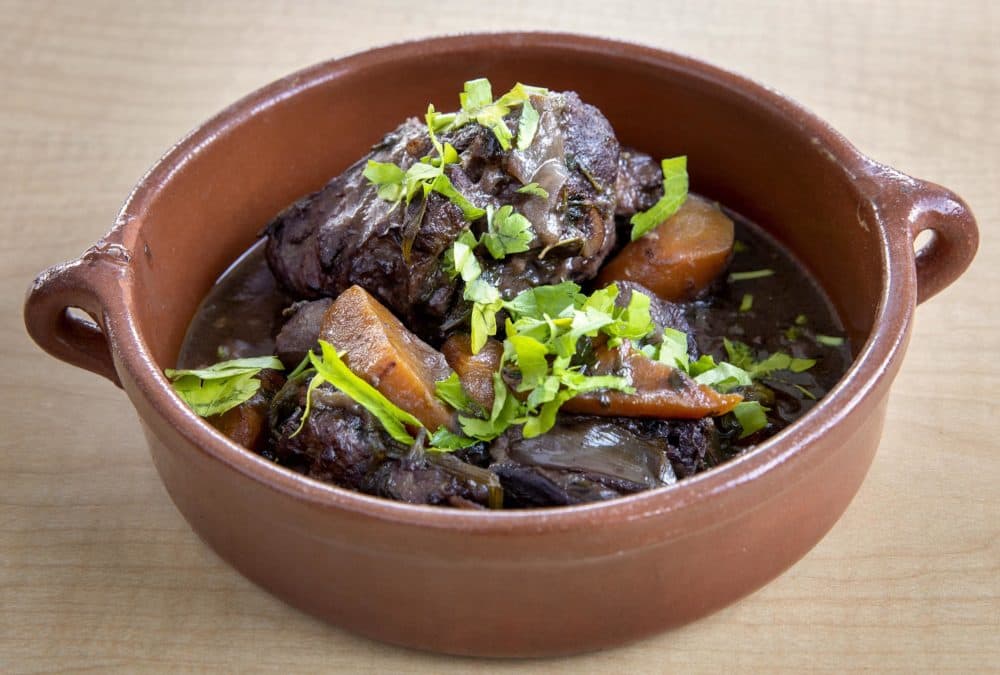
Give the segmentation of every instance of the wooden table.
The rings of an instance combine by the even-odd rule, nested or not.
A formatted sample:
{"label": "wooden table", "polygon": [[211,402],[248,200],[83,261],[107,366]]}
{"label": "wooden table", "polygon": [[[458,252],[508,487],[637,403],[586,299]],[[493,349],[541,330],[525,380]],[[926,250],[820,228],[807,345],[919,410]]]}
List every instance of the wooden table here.
{"label": "wooden table", "polygon": [[[478,3],[214,2],[66,2],[0,2],[0,194],[2,198],[0,325],[0,671],[262,670],[465,673],[471,670],[593,673],[602,672],[846,670],[968,672],[1000,665],[1000,450],[996,396],[1000,390],[1000,249],[996,237],[1000,204],[1000,11],[991,2],[761,2],[736,4],[581,1],[550,6],[519,0],[478,7]],[[766,82],[811,107],[872,156],[915,175],[943,183],[965,197],[979,217],[983,242],[978,259],[960,282],[920,308],[909,352],[892,394],[884,440],[864,487],[839,524],[805,559],[760,592],[696,624],[617,650],[558,661],[503,663],[453,659],[387,647],[326,626],[276,601],[224,565],[190,531],[160,486],[126,395],[105,381],[46,357],[28,340],[19,314],[23,293],[33,275],[51,263],[75,256],[107,229],[131,186],[170,144],[219,108],[261,85],[312,62],[392,41],[445,32],[509,28],[570,30],[618,37],[689,53]]]}

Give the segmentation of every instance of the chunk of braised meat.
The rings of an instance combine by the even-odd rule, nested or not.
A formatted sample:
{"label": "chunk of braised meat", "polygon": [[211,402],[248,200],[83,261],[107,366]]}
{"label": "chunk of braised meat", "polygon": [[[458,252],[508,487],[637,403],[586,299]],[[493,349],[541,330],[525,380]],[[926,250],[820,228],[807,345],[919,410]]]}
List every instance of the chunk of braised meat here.
{"label": "chunk of braised meat", "polygon": [[678,479],[686,478],[712,467],[720,462],[719,447],[719,435],[715,423],[709,418],[694,420],[672,420],[658,419],[616,418],[615,422],[641,438],[661,444],[669,460]]}
{"label": "chunk of braised meat", "polygon": [[496,508],[502,504],[502,489],[498,478],[492,472],[466,463],[453,455],[430,452],[395,460],[389,460],[370,476],[364,490],[375,495],[415,504],[449,505],[461,508],[484,508],[488,506]]}
{"label": "chunk of braised meat", "polygon": [[616,202],[615,215],[621,219],[626,219],[638,212],[649,210],[663,195],[663,176],[660,164],[650,156],[631,148],[622,148],[619,158],[619,167],[615,189]]}
{"label": "chunk of braised meat", "polygon": [[492,469],[499,477],[504,489],[504,508],[529,508],[555,506],[562,506],[608,500],[624,495],[578,472],[552,470],[534,466],[528,466],[506,463],[494,465]]}
{"label": "chunk of braised meat", "polygon": [[221,414],[206,418],[210,424],[239,445],[258,452],[262,451],[266,445],[268,434],[268,412],[273,398],[285,383],[285,378],[282,372],[274,369],[264,369],[256,376],[262,384],[257,392],[248,400]]}
{"label": "chunk of braised meat", "polygon": [[332,302],[331,297],[313,301],[302,301],[294,304],[285,311],[286,319],[275,339],[275,350],[278,357],[287,367],[293,368],[304,359],[307,353],[316,347],[324,314]]}
{"label": "chunk of braised meat", "polygon": [[[370,153],[320,189],[283,211],[267,228],[267,257],[272,270],[283,286],[300,298],[335,296],[353,284],[361,285],[424,339],[437,344],[467,308],[460,291],[460,282],[449,278],[441,264],[442,255],[468,225],[459,208],[434,191],[425,202],[418,196],[408,206],[394,205],[381,198],[363,173],[368,160],[397,163],[404,170],[433,151],[425,125],[412,118],[385,137]],[[528,252],[515,254],[498,261],[483,256],[484,277],[508,297],[531,286],[592,278],[617,241],[613,222],[619,146],[609,123],[595,107],[583,103],[575,93],[567,92],[532,98],[539,115],[538,131],[527,149],[503,151],[490,130],[473,123],[440,137],[453,144],[461,160],[445,169],[456,188],[478,207],[511,205],[531,221],[536,235]],[[520,187],[533,181],[549,193],[547,198],[516,192]],[[520,112],[514,111],[505,122],[515,130]],[[486,227],[482,218],[472,226],[478,234]]]}
{"label": "chunk of braised meat", "polygon": [[355,490],[362,490],[369,474],[378,468],[392,453],[400,457],[407,449],[387,436],[377,419],[343,393],[323,386],[313,390],[312,406],[304,424],[299,429],[306,402],[307,379],[301,377],[289,382],[276,396],[271,409],[270,424],[272,435],[271,458],[284,465],[308,476]]}
{"label": "chunk of braised meat", "polygon": [[462,460],[485,464],[482,445],[463,450],[453,456],[412,450],[388,436],[377,419],[343,393],[324,385],[313,391],[311,409],[305,423],[299,428],[306,403],[307,378],[300,377],[288,382],[274,398],[269,417],[271,444],[264,456],[312,478],[362,492],[417,504],[440,504],[466,508],[499,506],[502,499],[500,483],[491,472]]}
{"label": "chunk of braised meat", "polygon": [[617,421],[583,416],[561,416],[553,429],[545,435],[532,438],[523,438],[518,430],[513,429],[492,443],[490,450],[495,462],[490,468],[499,476],[504,488],[506,506],[540,506],[573,504],[607,499],[677,482],[676,476],[665,452],[666,440],[641,436]]}

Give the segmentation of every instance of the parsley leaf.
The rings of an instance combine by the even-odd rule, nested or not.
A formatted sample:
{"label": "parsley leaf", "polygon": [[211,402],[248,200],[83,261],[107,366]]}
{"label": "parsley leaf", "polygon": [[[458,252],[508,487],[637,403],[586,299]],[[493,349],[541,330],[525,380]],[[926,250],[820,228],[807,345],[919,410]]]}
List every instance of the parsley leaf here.
{"label": "parsley leaf", "polygon": [[659,351],[658,360],[671,366],[676,368],[680,368],[686,372],[689,370],[688,339],[686,333],[672,328],[668,327],[664,329],[663,336]]}
{"label": "parsley leaf", "polygon": [[428,450],[441,452],[459,450],[473,445],[477,443],[476,439],[470,438],[454,433],[443,427],[440,427],[430,436],[429,441],[431,445]]}
{"label": "parsley leaf", "polygon": [[475,237],[469,230],[464,230],[460,236],[454,241],[452,247],[446,253],[444,263],[445,269],[451,279],[461,275],[464,282],[469,282],[478,278],[481,274],[481,268],[473,251],[477,244]]}
{"label": "parsley leaf", "polygon": [[518,126],[517,145],[517,150],[525,150],[530,146],[537,132],[539,121],[539,114],[531,104],[530,99],[525,99],[522,107],[522,111]]}
{"label": "parsley leaf", "polygon": [[460,411],[475,410],[478,406],[466,393],[462,386],[458,373],[452,372],[450,376],[444,380],[435,382],[435,392],[437,397],[455,409]]}
{"label": "parsley leaf", "polygon": [[629,221],[632,225],[631,241],[635,241],[674,215],[687,199],[689,184],[689,180],[686,165],[686,156],[679,156],[661,161],[663,180],[664,195],[648,210],[634,214]]}
{"label": "parsley leaf", "polygon": [[377,195],[383,200],[397,204],[401,201],[405,190],[404,185],[405,172],[400,167],[393,163],[383,163],[369,159],[362,175],[377,187]]}
{"label": "parsley leaf", "polygon": [[474,302],[470,318],[470,347],[473,354],[477,354],[485,344],[488,337],[497,334],[496,314],[502,309],[503,301],[497,289],[479,277],[467,283],[464,293],[464,299]]}
{"label": "parsley leaf", "polygon": [[528,251],[535,235],[530,222],[524,215],[514,212],[512,205],[504,205],[494,213],[491,206],[486,207],[488,230],[483,235],[481,240],[494,259],[501,259],[510,254]]}
{"label": "parsley leaf", "polygon": [[[508,92],[495,101],[492,100],[492,86],[487,78],[479,78],[464,83],[463,92],[459,94],[461,110],[454,117],[447,126],[441,126],[442,131],[456,129],[473,121],[491,130],[504,151],[510,150],[513,135],[504,120],[514,106],[521,105],[526,108],[530,107],[530,97],[534,95],[548,95],[548,90],[518,83]],[[537,130],[538,114],[532,107],[532,112],[527,113],[523,110],[518,132],[518,147],[523,150],[529,146]]]}
{"label": "parsley leaf", "polygon": [[766,413],[769,409],[761,405],[759,401],[742,401],[736,405],[732,411],[737,421],[743,429],[740,438],[745,438],[768,426],[768,422]]}
{"label": "parsley leaf", "polygon": [[524,185],[516,190],[517,193],[532,195],[546,199],[549,197],[549,193],[536,182],[531,182]]}
{"label": "parsley leaf", "polygon": [[728,362],[720,362],[711,369],[705,371],[694,377],[695,382],[711,386],[718,391],[725,393],[738,386],[748,386],[752,384],[751,375],[743,369]]}
{"label": "parsley leaf", "polygon": [[493,375],[494,402],[489,419],[482,419],[465,416],[459,416],[459,423],[463,432],[468,436],[480,440],[488,441],[497,437],[513,423],[519,409],[519,402],[510,392],[500,373],[496,371]]}
{"label": "parsley leaf", "polygon": [[777,352],[758,362],[754,361],[752,351],[748,344],[738,341],[731,341],[724,337],[724,347],[731,362],[749,373],[752,379],[758,379],[770,376],[774,371],[787,370],[797,373],[803,372],[813,367],[817,361],[811,359],[794,357],[782,352]]}
{"label": "parsley leaf", "polygon": [[415,441],[406,428],[423,428],[419,420],[390,401],[378,390],[350,370],[340,357],[333,345],[324,340],[318,340],[322,353],[319,357],[313,352],[309,352],[309,358],[316,372],[307,389],[306,409],[303,413],[299,427],[292,435],[300,433],[311,410],[313,390],[325,383],[329,383],[341,391],[376,417],[392,438],[401,443],[411,445]]}
{"label": "parsley leaf", "polygon": [[752,280],[762,278],[769,277],[775,274],[773,269],[766,268],[758,270],[740,272],[736,272],[729,274],[727,279],[729,283],[741,281]]}
{"label": "parsley leaf", "polygon": [[221,414],[252,398],[260,388],[261,384],[256,375],[264,368],[283,370],[284,367],[280,360],[272,356],[264,356],[223,361],[202,369],[165,369],[164,373],[170,380],[175,391],[194,412],[203,418]]}

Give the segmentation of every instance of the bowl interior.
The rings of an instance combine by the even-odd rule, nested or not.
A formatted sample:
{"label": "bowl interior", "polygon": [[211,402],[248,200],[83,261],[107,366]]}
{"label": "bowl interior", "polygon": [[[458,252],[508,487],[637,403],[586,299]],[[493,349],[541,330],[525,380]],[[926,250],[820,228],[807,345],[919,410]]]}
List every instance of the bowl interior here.
{"label": "bowl interior", "polygon": [[659,157],[687,154],[693,190],[714,198],[758,223],[791,249],[820,281],[838,310],[857,351],[871,332],[883,284],[881,246],[870,209],[852,186],[849,170],[840,165],[826,146],[827,136],[810,136],[797,121],[798,110],[726,74],[684,58],[635,47],[612,49],[606,43],[523,36],[486,36],[474,41],[448,40],[386,48],[317,66],[292,76],[241,101],[189,137],[146,180],[155,186],[134,216],[142,219],[136,275],[138,326],[159,366],[173,367],[189,321],[211,284],[252,241],[276,213],[299,197],[318,188],[364,154],[372,144],[408,116],[421,116],[430,101],[440,110],[454,110],[463,81],[481,76],[489,77],[497,94],[519,81],[560,90],[576,90],[584,100],[601,108],[624,143]]}

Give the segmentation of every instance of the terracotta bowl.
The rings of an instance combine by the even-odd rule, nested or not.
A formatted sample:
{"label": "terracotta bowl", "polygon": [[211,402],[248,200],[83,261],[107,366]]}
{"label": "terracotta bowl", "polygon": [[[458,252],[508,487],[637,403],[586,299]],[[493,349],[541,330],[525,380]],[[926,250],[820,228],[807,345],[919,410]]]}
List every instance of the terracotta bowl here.
{"label": "terracotta bowl", "polygon": [[[174,502],[202,539],[241,573],[290,604],[352,631],[396,644],[456,654],[516,656],[568,654],[621,644],[706,615],[753,591],[781,573],[814,546],[841,515],[863,480],[879,441],[888,393],[909,337],[914,308],[958,277],[975,254],[978,234],[974,218],[960,198],[939,186],[902,175],[863,156],[824,122],[768,88],[690,58],[631,44],[560,34],[490,34],[433,39],[381,48],[314,66],[263,88],[214,117],[170,150],[137,185],[108,235],[75,260],[40,274],[28,293],[24,316],[31,336],[55,357],[102,375],[125,389],[137,410],[157,469]],[[501,91],[518,80],[576,92],[605,112],[623,142],[659,156],[688,154],[693,187],[760,223],[798,255],[831,295],[857,348],[856,361],[837,387],[801,421],[734,461],[676,485],[608,502],[547,510],[481,513],[394,503],[314,482],[242,449],[200,420],[173,394],[160,369],[174,365],[188,322],[214,280],[247,247],[276,212],[345,168],[406,116],[422,114],[428,102],[450,109],[463,81],[483,74]],[[915,255],[914,237],[926,229],[935,234]],[[97,324],[83,320],[68,308],[82,308]]]}

